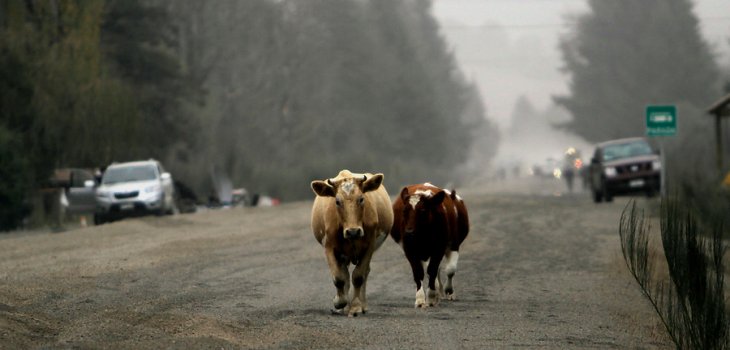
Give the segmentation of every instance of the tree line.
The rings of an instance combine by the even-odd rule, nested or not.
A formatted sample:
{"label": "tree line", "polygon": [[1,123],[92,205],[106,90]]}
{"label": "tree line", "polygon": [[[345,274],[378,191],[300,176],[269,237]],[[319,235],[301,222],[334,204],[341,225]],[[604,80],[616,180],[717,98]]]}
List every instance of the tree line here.
{"label": "tree line", "polygon": [[103,167],[111,162],[151,158],[161,159],[174,175],[204,197],[213,190],[215,177],[226,177],[236,185],[289,200],[310,198],[309,180],[328,177],[342,169],[385,172],[387,185],[394,187],[413,181],[453,182],[463,175],[468,154],[481,154],[486,162],[494,153],[498,137],[495,127],[486,119],[476,87],[461,74],[431,12],[429,0],[284,0],[211,1],[139,0],[56,0],[40,1],[0,0],[0,176],[0,229],[18,226],[30,196],[45,185],[53,169],[64,167]]}
{"label": "tree line", "polygon": [[[648,0],[639,2],[630,0],[603,1],[588,0],[588,13],[575,16],[572,30],[563,37],[560,44],[564,64],[563,69],[569,80],[569,93],[554,97],[555,102],[568,110],[574,118],[560,126],[593,142],[625,137],[641,136],[645,134],[645,109],[647,105],[676,105],[678,109],[678,129],[676,137],[663,137],[670,175],[677,181],[685,179],[696,181],[708,174],[714,175],[714,120],[706,111],[709,105],[730,91],[730,75],[720,68],[717,55],[701,35],[698,17],[694,14],[692,0]],[[726,152],[730,151],[730,145],[726,142]]]}

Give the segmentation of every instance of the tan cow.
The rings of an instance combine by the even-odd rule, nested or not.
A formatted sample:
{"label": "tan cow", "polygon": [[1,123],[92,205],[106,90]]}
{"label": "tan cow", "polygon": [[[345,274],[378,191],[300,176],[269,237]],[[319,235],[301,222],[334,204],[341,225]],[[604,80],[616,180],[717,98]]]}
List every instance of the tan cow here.
{"label": "tan cow", "polygon": [[[393,213],[390,198],[384,186],[382,174],[354,174],[347,170],[342,170],[337,177],[322,181],[312,181],[311,186],[316,195],[312,210],[312,228],[315,238],[324,248],[327,261],[337,293],[333,300],[335,311],[342,312],[349,306],[348,316],[356,316],[367,311],[366,286],[370,262],[373,254],[383,243],[391,229],[393,222]],[[353,293],[348,303],[348,297],[350,286],[350,263],[355,266],[352,272]]]}

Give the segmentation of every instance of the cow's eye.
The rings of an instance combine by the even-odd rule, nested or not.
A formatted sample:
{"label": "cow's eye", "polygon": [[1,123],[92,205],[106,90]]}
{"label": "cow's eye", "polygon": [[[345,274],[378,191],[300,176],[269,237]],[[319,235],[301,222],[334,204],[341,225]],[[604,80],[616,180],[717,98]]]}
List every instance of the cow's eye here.
{"label": "cow's eye", "polygon": [[335,202],[337,207],[341,207],[342,205],[342,203],[340,199],[338,198],[336,198],[336,202]]}
{"label": "cow's eye", "polygon": [[364,201],[365,201],[364,197],[360,197],[358,200],[358,204],[362,206],[363,204],[364,206]]}

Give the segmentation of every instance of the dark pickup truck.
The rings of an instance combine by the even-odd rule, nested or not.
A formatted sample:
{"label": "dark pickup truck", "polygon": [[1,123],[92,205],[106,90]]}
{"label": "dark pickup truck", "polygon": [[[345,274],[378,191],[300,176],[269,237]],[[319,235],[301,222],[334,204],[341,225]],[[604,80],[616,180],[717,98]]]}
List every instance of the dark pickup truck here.
{"label": "dark pickup truck", "polygon": [[614,196],[623,195],[630,195],[639,193],[651,197],[660,191],[661,181],[661,162],[658,155],[654,152],[646,140],[642,138],[628,138],[604,142],[597,145],[589,167],[591,188],[594,201],[598,203],[604,200],[608,202],[612,201]]}

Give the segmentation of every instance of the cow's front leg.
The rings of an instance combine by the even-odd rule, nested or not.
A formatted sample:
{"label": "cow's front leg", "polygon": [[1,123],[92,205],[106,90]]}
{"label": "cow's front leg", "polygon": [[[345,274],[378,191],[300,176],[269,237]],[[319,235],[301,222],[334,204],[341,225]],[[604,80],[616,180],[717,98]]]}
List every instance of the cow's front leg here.
{"label": "cow's front leg", "polygon": [[372,254],[366,254],[366,256],[357,264],[353,270],[352,278],[353,290],[353,296],[350,305],[349,316],[355,317],[364,312],[367,311],[367,302],[365,294],[366,288],[366,284],[370,269],[369,266]]}
{"label": "cow's front leg", "polygon": [[439,256],[433,256],[430,260],[427,268],[428,278],[429,276],[428,287],[427,302],[429,306],[434,306],[438,304],[439,300],[439,293],[436,286],[438,279],[438,275],[441,259]]}
{"label": "cow's front leg", "polygon": [[422,262],[417,258],[408,257],[409,262],[411,266],[414,280],[416,284],[415,307],[418,308],[425,307],[426,304],[425,295],[422,282],[424,277],[424,268]]}
{"label": "cow's front leg", "polygon": [[336,288],[337,292],[333,300],[333,305],[336,312],[343,309],[348,305],[349,279],[349,272],[347,262],[339,261],[336,257],[334,252],[330,250],[327,250],[327,260],[332,276],[333,282]]}
{"label": "cow's front leg", "polygon": [[367,312],[368,310],[367,296],[366,289],[370,269],[368,265],[366,272],[365,271],[364,277],[360,291],[360,298],[362,306],[362,312],[363,314]]}

